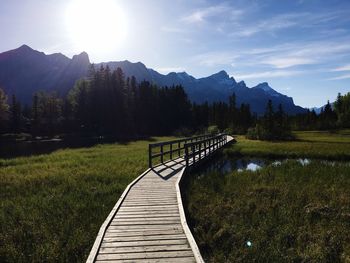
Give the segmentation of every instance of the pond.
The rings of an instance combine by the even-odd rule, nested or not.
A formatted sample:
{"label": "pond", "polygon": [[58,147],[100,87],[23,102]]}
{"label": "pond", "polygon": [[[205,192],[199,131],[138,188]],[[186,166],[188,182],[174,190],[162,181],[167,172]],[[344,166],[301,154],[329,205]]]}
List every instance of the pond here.
{"label": "pond", "polygon": [[[270,165],[274,166],[278,166],[285,162],[289,160],[294,160],[300,163],[301,165],[306,166],[312,163],[314,160],[306,158],[292,159],[272,159],[252,157],[229,157],[221,155],[223,156],[218,156],[212,159],[208,162],[202,165],[197,169],[195,170],[195,174],[202,176],[209,174],[213,172],[218,172],[222,174],[228,174],[234,171],[242,172],[243,171],[257,171],[262,168]],[[322,163],[333,165],[338,162],[325,160],[321,160]],[[350,165],[349,161],[346,163]]]}
{"label": "pond", "polygon": [[116,142],[118,140],[111,138],[106,138],[102,137],[80,137],[63,140],[64,139],[53,139],[32,141],[2,142],[0,140],[0,158],[13,158],[22,156],[26,156],[43,154],[47,154],[60,149],[71,148],[91,147],[97,144],[112,143]]}
{"label": "pond", "polygon": [[[183,185],[184,207],[188,223],[204,258],[208,262],[250,262],[254,261],[269,262],[277,262],[281,261],[292,262],[307,261],[314,256],[316,261],[321,258],[325,262],[341,262],[342,251],[338,252],[337,248],[346,246],[349,242],[350,162],[295,158],[267,159],[256,157],[229,157],[222,152],[186,176]],[[329,256],[328,249],[332,246],[332,261],[326,260]],[[317,254],[314,254],[314,249],[310,252],[310,247],[318,247]],[[324,242],[324,240],[338,240],[334,243]],[[287,260],[284,255],[291,255]]]}

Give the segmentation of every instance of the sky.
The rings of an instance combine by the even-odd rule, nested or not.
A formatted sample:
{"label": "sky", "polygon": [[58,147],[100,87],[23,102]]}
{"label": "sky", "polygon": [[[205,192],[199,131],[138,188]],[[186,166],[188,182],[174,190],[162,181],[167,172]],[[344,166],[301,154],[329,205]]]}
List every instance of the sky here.
{"label": "sky", "polygon": [[[59,52],[71,57],[84,51],[88,53],[91,61],[96,63],[101,62],[127,60],[134,62],[140,61],[148,67],[165,74],[172,71],[179,72],[185,71],[197,78],[207,76],[223,70],[238,81],[244,80],[250,88],[265,81],[277,91],[292,97],[297,105],[311,107],[324,105],[329,100],[333,102],[339,92],[343,94],[350,91],[350,0],[233,0],[229,1],[209,0],[59,0],[0,0],[0,53],[26,44],[37,50],[50,54]],[[85,9],[83,4],[89,1],[94,3],[93,8]],[[114,45],[105,46],[106,39]],[[105,9],[98,7],[105,5]],[[86,33],[83,37],[81,32]]]}

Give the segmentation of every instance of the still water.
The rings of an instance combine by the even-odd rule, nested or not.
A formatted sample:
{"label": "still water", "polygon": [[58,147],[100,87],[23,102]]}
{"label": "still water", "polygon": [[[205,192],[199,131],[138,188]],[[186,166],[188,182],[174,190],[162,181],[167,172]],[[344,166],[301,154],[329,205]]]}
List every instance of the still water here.
{"label": "still water", "polygon": [[[199,174],[205,174],[213,172],[219,172],[225,174],[235,171],[241,172],[244,171],[256,171],[268,165],[277,166],[281,165],[281,164],[289,159],[266,159],[262,158],[234,157],[229,157],[219,156],[216,158],[214,158],[209,162],[202,166],[199,170]],[[302,165],[305,166],[310,164],[313,160],[301,158],[299,159],[294,159]]]}
{"label": "still water", "polygon": [[116,142],[117,140],[112,138],[96,137],[92,137],[86,138],[82,137],[82,138],[67,139],[65,140],[57,139],[34,141],[29,141],[7,142],[0,142],[0,158],[11,158],[23,156],[27,156],[43,154],[47,154],[60,149],[71,148],[91,147],[97,144],[112,143]]}

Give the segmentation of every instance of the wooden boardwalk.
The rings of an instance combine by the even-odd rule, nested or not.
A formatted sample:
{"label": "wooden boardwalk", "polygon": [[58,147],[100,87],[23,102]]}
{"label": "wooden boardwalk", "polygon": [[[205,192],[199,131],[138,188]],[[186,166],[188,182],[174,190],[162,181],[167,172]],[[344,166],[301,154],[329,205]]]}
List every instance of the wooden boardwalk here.
{"label": "wooden boardwalk", "polygon": [[[191,161],[187,156],[187,166],[185,157],[180,157],[149,169],[132,182],[126,189],[111,212],[102,226],[99,232],[89,256],[86,262],[204,262],[200,254],[198,247],[187,225],[183,208],[179,184],[186,168],[193,165],[197,161],[209,156],[213,152],[203,148],[198,155],[191,157]],[[225,143],[232,141],[233,137],[227,136]]]}

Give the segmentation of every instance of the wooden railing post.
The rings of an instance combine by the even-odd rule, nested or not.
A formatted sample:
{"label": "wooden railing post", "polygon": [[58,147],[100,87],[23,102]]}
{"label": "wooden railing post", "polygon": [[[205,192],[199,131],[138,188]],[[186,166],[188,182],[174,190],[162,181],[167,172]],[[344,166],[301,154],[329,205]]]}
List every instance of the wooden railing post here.
{"label": "wooden railing post", "polygon": [[149,144],[149,152],[148,150],[149,154],[149,168],[152,168],[152,145]]}
{"label": "wooden railing post", "polygon": [[[149,158],[148,163],[149,168],[153,168],[153,159],[160,157],[160,163],[164,163],[164,159],[165,161],[169,156],[171,161],[177,156],[181,158],[181,154],[185,156],[186,161],[186,165],[190,165],[191,158],[192,158],[193,164],[207,157],[211,154],[216,151],[227,143],[227,134],[223,133],[212,136],[210,135],[205,135],[171,141],[151,144],[149,144],[148,153]],[[156,147],[156,150],[152,149]],[[202,154],[204,150],[204,154]]]}
{"label": "wooden railing post", "polygon": [[185,146],[185,155],[186,167],[190,166],[189,165],[189,158],[188,147],[185,143],[184,148]]}
{"label": "wooden railing post", "polygon": [[193,166],[195,163],[195,147],[193,144],[191,147],[193,162]]}

